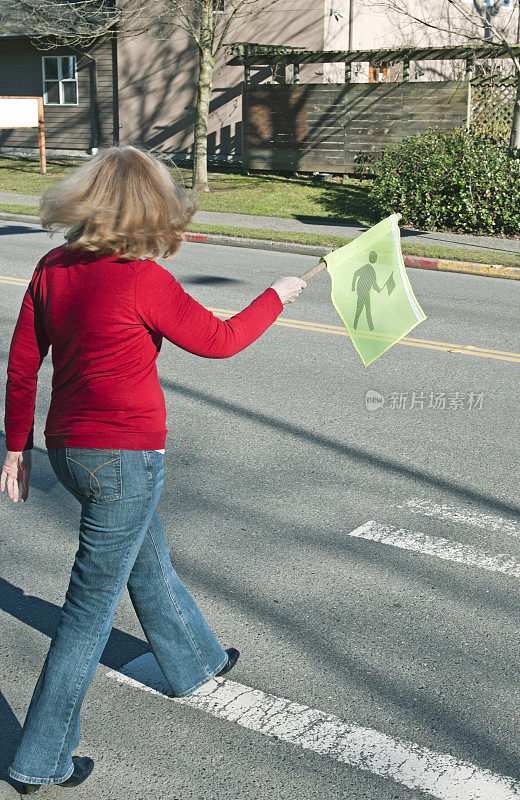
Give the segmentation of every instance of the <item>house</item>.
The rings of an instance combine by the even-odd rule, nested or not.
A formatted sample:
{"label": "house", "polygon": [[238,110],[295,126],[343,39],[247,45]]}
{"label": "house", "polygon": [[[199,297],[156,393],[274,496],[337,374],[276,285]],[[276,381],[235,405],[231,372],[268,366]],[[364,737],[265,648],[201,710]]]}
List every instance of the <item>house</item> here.
{"label": "house", "polygon": [[[31,38],[31,32],[37,30],[38,16],[36,8],[34,17],[28,15],[22,23],[7,24],[14,8],[11,0],[0,0],[0,96],[43,96],[45,128],[48,152],[83,153],[95,151],[100,145],[117,141],[118,132],[117,71],[117,40],[114,28],[116,17],[111,13],[89,18],[89,31],[92,36],[92,44],[81,48],[70,46],[56,46],[56,37],[52,36],[36,44]],[[34,130],[21,129],[13,130],[0,130],[0,151],[32,151],[35,147],[36,134]],[[48,28],[58,36],[79,27],[80,22],[70,13],[67,19],[60,8],[60,16],[47,22]]]}
{"label": "house", "polygon": [[[48,39],[45,45],[32,39],[30,34],[39,29],[38,14],[17,26],[8,23],[14,7],[10,0],[0,0],[0,96],[31,96],[43,94],[47,150],[52,154],[84,154],[113,143],[139,143],[154,150],[175,154],[177,160],[190,158],[195,110],[198,55],[194,41],[184,29],[172,26],[167,19],[150,19],[148,29],[136,36],[131,32],[135,25],[104,0],[99,15],[92,14],[87,21],[75,19],[73,9],[65,20],[62,13],[47,29]],[[411,25],[410,21],[364,0],[258,0],[258,10],[238,19],[225,41],[252,41],[262,44],[282,44],[316,50],[358,50],[407,45],[439,44],[455,44],[453,36]],[[210,161],[240,161],[242,150],[242,93],[244,73],[241,67],[228,65],[225,47],[217,56],[210,110],[208,152]],[[345,72],[341,63],[301,65],[301,83],[343,83]],[[37,147],[33,130],[0,130],[0,152],[32,152]],[[385,82],[395,77],[391,69],[368,63],[353,65],[352,82]],[[58,35],[79,25],[88,25],[93,40],[87,45],[53,47],[52,30]],[[439,62],[410,64],[410,80],[439,80]],[[252,83],[280,80],[275,70],[266,67],[252,71]],[[512,30],[517,23],[508,5],[512,0],[499,0],[498,12],[510,15]],[[215,14],[226,20],[226,0],[215,0]],[[449,70],[464,71],[464,63],[449,62],[443,74],[453,77]],[[146,20],[146,4],[139,19]]]}

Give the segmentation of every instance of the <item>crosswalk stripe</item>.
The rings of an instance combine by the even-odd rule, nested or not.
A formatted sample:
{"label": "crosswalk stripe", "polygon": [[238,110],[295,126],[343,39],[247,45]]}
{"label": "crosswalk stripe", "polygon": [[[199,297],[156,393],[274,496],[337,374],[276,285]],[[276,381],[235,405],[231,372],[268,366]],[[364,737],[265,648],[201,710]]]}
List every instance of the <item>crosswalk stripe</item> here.
{"label": "crosswalk stripe", "polygon": [[374,521],[368,521],[350,533],[349,536],[360,538],[407,550],[437,557],[441,559],[479,568],[520,578],[520,561],[506,554],[498,553],[494,554],[441,537],[435,537],[422,533],[380,524]]}
{"label": "crosswalk stripe", "polygon": [[412,498],[406,501],[406,508],[411,513],[468,525],[484,530],[497,532],[513,536],[520,536],[520,527],[517,523],[499,516],[481,512],[471,512],[458,507],[443,503],[437,503],[424,499]]}
{"label": "crosswalk stripe", "polygon": [[264,692],[229,680],[219,679],[212,680],[186,699],[169,697],[171,691],[152,653],[147,653],[125,665],[120,671],[108,671],[107,676],[134,688],[160,695],[169,700],[235,723],[243,727],[294,745],[393,781],[409,788],[425,792],[441,800],[520,800],[520,783],[444,753],[440,753],[407,740],[394,738],[374,729],[362,727],[345,721],[336,716]]}

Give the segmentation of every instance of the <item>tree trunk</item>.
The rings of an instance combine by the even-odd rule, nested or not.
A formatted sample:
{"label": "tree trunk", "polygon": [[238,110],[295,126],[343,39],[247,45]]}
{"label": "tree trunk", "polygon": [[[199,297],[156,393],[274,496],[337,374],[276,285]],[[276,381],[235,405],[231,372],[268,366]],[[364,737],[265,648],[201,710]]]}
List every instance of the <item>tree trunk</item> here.
{"label": "tree trunk", "polygon": [[520,76],[518,76],[516,93],[511,132],[509,144],[509,152],[511,156],[520,157]]}
{"label": "tree trunk", "polygon": [[194,130],[193,187],[198,191],[209,192],[207,168],[207,139],[208,123],[214,66],[214,59],[210,47],[199,46],[199,72],[196,115]]}

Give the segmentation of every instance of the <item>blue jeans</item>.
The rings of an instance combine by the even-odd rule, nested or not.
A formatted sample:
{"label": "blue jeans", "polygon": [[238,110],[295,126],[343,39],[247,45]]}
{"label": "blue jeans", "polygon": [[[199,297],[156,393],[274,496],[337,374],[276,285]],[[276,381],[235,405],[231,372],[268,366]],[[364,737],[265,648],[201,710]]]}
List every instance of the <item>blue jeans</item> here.
{"label": "blue jeans", "polygon": [[48,450],[49,459],[57,478],[81,504],[79,543],[62,611],[26,715],[21,740],[7,773],[18,782],[52,784],[66,780],[74,770],[71,753],[79,744],[81,705],[110,634],[116,609],[127,585],[133,606],[156,659],[175,696],[186,696],[211,679],[226,664],[228,656],[216,639],[195,602],[172,567],[166,538],[156,510],[164,483],[164,455],[153,450],[140,451],[62,447]]}

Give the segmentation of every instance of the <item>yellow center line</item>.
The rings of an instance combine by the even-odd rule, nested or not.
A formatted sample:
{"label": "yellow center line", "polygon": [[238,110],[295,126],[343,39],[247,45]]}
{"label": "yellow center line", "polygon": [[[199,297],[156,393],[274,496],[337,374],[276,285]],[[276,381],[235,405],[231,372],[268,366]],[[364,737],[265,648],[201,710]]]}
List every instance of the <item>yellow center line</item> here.
{"label": "yellow center line", "polygon": [[[452,343],[443,342],[407,336],[400,340],[403,343],[408,343],[415,342],[425,344],[430,344],[435,346],[442,345],[443,348],[449,349],[453,348],[460,352],[475,351],[473,354],[477,354],[481,352],[498,354],[502,356],[511,356],[515,358],[520,358],[520,353],[496,350],[469,345],[459,345]],[[298,326],[309,326],[322,332],[338,332],[342,335],[349,335],[344,326],[333,325],[322,323],[315,323],[302,320],[296,320],[284,317],[283,320],[277,320],[275,324],[295,323]],[[209,308],[214,313],[221,313],[233,315],[237,311],[223,309]]]}
{"label": "yellow center line", "polygon": [[[504,351],[481,348],[471,345],[460,345],[432,340],[418,339],[411,337],[403,337],[398,343],[404,345],[449,352],[478,356],[517,363],[520,363],[520,353],[512,353]],[[273,324],[282,326],[310,330],[317,332],[348,336],[348,332],[344,327],[285,318],[276,320]],[[238,312],[227,309],[207,308],[217,315],[226,314],[232,315]]]}
{"label": "yellow center line", "polygon": [[0,276],[0,283],[8,283],[18,285],[22,285],[27,286],[29,282],[21,279],[12,278],[8,279],[3,276]]}
{"label": "yellow center line", "polygon": [[[410,337],[403,337],[398,344],[460,354],[470,355],[507,361],[516,363],[520,363],[520,353],[517,353],[467,345],[461,345],[433,340]],[[312,322],[287,318],[274,320],[275,325],[335,335],[348,336],[348,332],[344,327],[330,324]],[[30,281],[6,276],[0,276],[0,283],[27,286]],[[208,307],[206,308],[217,315],[228,315],[232,316],[238,312],[233,310]]]}

